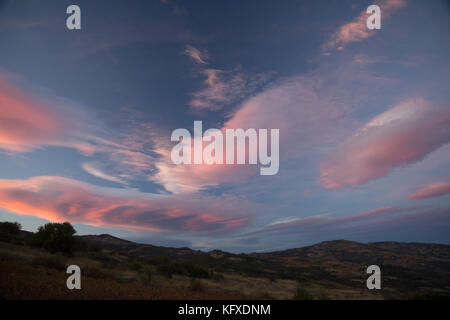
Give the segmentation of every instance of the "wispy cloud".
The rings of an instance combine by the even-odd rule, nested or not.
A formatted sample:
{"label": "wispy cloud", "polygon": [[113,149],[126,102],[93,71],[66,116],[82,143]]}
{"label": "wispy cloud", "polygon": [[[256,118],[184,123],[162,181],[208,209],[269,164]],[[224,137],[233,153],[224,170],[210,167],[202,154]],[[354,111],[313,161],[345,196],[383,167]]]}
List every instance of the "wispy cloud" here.
{"label": "wispy cloud", "polygon": [[337,152],[322,164],[321,173],[321,182],[327,189],[336,189],[359,184],[363,184],[375,179],[385,176],[395,168],[405,166],[421,160],[428,154],[450,141],[450,110],[449,105],[434,105],[422,99],[412,99],[397,105],[376,117],[369,122],[339,148]]}
{"label": "wispy cloud", "polygon": [[140,230],[158,232],[186,232],[207,233],[231,231],[242,227],[250,220],[251,204],[246,211],[246,216],[239,215],[245,202],[230,198],[208,197],[197,194],[181,195],[161,195],[146,193],[130,190],[100,187],[68,178],[51,176],[39,176],[23,180],[0,180],[0,207],[13,213],[34,216],[58,222],[66,221],[97,226],[125,228],[131,230]]}
{"label": "wispy cloud", "polygon": [[[294,76],[274,81],[262,90],[242,102],[228,118],[220,130],[241,128],[245,129],[250,128],[280,129],[280,145],[284,146],[280,151],[280,159],[284,161],[291,159],[298,159],[304,157],[312,152],[322,152],[333,146],[351,133],[349,126],[353,129],[353,121],[349,120],[347,116],[355,106],[353,99],[347,92],[340,89],[348,83],[350,77],[347,73],[336,70],[321,69],[302,76]],[[155,163],[158,172],[151,177],[152,181],[162,184],[168,190],[175,193],[197,190],[226,183],[241,183],[259,172],[255,166],[207,165],[176,166],[171,163],[170,156],[170,146],[165,145],[156,151],[161,156]],[[359,72],[357,76],[351,75],[351,81],[358,79],[361,83],[370,82],[371,78],[366,76],[363,72]],[[215,71],[206,80],[211,83],[215,83],[217,74]],[[353,71],[350,65],[346,70]]]}
{"label": "wispy cloud", "polygon": [[207,64],[206,59],[207,59],[207,55],[206,51],[202,52],[198,49],[188,44],[183,52],[183,54],[184,54],[191,58],[193,61],[199,64]]}
{"label": "wispy cloud", "polygon": [[118,184],[128,185],[128,183],[124,180],[118,177],[104,173],[97,166],[95,162],[86,162],[82,164],[82,168],[87,172],[90,174],[99,178],[113,182],[120,183]]}
{"label": "wispy cloud", "polygon": [[[349,43],[362,41],[374,35],[378,31],[367,29],[366,22],[369,15],[363,10],[358,17],[347,23],[339,27],[337,32],[332,35],[330,40],[322,46],[325,49],[330,49],[334,48],[341,50]],[[399,9],[407,5],[407,0],[379,0],[372,4],[378,5],[381,10],[382,24],[394,13]]]}
{"label": "wispy cloud", "polygon": [[197,69],[195,74],[200,74],[204,79],[201,88],[191,94],[192,98],[189,102],[192,111],[213,110],[219,110],[228,105],[241,101],[249,96],[262,86],[268,79],[271,73],[251,74],[246,74],[239,70],[223,70],[206,67],[207,51],[200,52],[197,48],[188,45],[183,53],[191,58],[196,64]]}
{"label": "wispy cloud", "polygon": [[37,103],[29,96],[14,86],[10,84],[5,75],[0,74],[0,148],[5,150],[23,152],[29,151],[47,144],[57,143],[58,137],[64,136],[65,130],[68,129],[67,125],[62,114],[54,114],[52,109],[43,103]]}
{"label": "wispy cloud", "polygon": [[250,76],[238,71],[226,71],[214,69],[205,69],[200,72],[205,76],[204,84],[204,88],[197,91],[192,94],[192,98],[189,104],[192,110],[196,111],[201,110],[217,110],[221,109],[225,106],[239,101],[247,97],[268,80],[269,74],[250,75]]}
{"label": "wispy cloud", "polygon": [[329,232],[333,232],[347,230],[354,230],[371,228],[375,226],[379,227],[384,224],[396,224],[402,221],[406,221],[410,218],[425,216],[428,214],[431,216],[438,216],[447,215],[449,220],[449,209],[434,209],[422,206],[410,207],[399,207],[387,206],[363,212],[348,216],[340,217],[333,217],[325,215],[317,215],[301,218],[291,218],[285,221],[281,221],[269,224],[263,227],[245,234],[245,236],[259,234],[264,234],[273,233],[277,234],[290,233],[301,234],[305,233],[312,234],[321,234]]}
{"label": "wispy cloud", "polygon": [[428,184],[419,190],[414,193],[408,195],[409,200],[410,199],[426,199],[431,198],[448,195],[450,194],[450,183],[448,182],[433,182]]}
{"label": "wispy cloud", "polygon": [[151,152],[152,147],[147,145],[158,142],[153,135],[159,130],[153,126],[151,129],[147,123],[128,122],[123,117],[122,126],[129,126],[109,131],[101,121],[95,120],[95,116],[82,106],[78,105],[72,101],[46,93],[32,94],[37,89],[25,89],[5,75],[0,73],[0,149],[10,153],[29,152],[47,147],[55,146],[75,149],[84,155],[91,157],[95,156],[109,163],[114,170],[114,174],[107,173],[98,162],[85,162],[82,167],[85,171],[97,177],[118,183],[127,184],[126,180],[146,177],[154,168],[154,156]]}

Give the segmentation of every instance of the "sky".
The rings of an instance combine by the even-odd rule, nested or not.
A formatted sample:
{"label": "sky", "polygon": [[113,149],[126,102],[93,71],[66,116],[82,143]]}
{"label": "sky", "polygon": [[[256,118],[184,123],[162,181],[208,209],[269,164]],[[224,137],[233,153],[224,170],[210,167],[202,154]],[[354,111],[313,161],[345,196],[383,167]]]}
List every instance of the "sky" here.
{"label": "sky", "polygon": [[[362,242],[391,241],[450,243],[450,5],[448,1],[391,0],[357,1],[304,1],[234,0],[64,1],[0,1],[0,221],[19,221],[25,230],[35,231],[43,223],[71,221],[79,234],[110,234],[142,243],[205,250],[219,249],[237,253],[282,250],[340,238]],[[173,164],[170,154],[177,142],[171,141],[171,133],[179,127],[193,132],[194,121],[202,121],[204,129],[279,129],[279,173],[260,176],[259,165]],[[68,30],[66,8],[73,3],[81,8],[81,30]],[[366,8],[374,3],[381,8],[381,29],[368,30]]]}

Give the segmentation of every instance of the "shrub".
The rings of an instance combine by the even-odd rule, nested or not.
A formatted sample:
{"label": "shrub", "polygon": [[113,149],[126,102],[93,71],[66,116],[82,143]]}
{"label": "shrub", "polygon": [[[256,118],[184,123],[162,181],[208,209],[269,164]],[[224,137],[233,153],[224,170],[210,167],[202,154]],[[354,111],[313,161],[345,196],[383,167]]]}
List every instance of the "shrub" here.
{"label": "shrub", "polygon": [[53,269],[60,271],[66,270],[67,266],[65,261],[61,257],[55,256],[51,257],[42,255],[36,257],[32,260],[32,264],[36,266],[42,266],[46,268]]}
{"label": "shrub", "polygon": [[200,281],[192,279],[194,280],[191,280],[190,284],[188,288],[189,288],[189,290],[196,292],[203,292],[205,289],[204,285],[200,282]]}
{"label": "shrub", "polygon": [[115,259],[113,254],[111,253],[104,252],[102,250],[98,251],[88,251],[87,257],[91,259],[99,261],[103,269],[113,269],[118,267],[122,264],[116,259]]}
{"label": "shrub", "polygon": [[274,298],[267,292],[263,292],[258,298],[258,299],[269,300],[274,300]]}
{"label": "shrub", "polygon": [[74,250],[76,249],[79,244],[74,235],[76,232],[70,223],[67,222],[63,223],[48,223],[43,226],[39,227],[38,232],[33,236],[32,243],[34,245],[45,249],[53,253],[57,252],[61,252],[67,255],[71,255]]}
{"label": "shrub", "polygon": [[0,262],[2,262],[8,260],[9,260],[10,256],[10,254],[4,252],[0,252]]}
{"label": "shrub", "polygon": [[148,264],[151,264],[159,266],[159,265],[168,264],[169,262],[169,260],[167,256],[159,256],[154,258],[148,259],[146,259]]}
{"label": "shrub", "polygon": [[88,245],[87,244],[87,249],[89,252],[100,253],[102,251],[101,247],[96,244],[92,243]]}
{"label": "shrub", "polygon": [[330,298],[327,293],[326,289],[322,288],[321,288],[318,299],[321,300],[330,300]]}
{"label": "shrub", "polygon": [[205,269],[199,266],[188,263],[175,262],[173,263],[169,262],[158,266],[157,271],[165,275],[169,278],[176,274],[181,275],[187,276],[195,278],[209,278],[210,276],[209,272]]}
{"label": "shrub", "polygon": [[87,267],[83,267],[81,271],[85,276],[97,279],[106,279],[111,277],[101,269],[93,266],[85,266]]}
{"label": "shrub", "polygon": [[129,268],[135,271],[137,271],[141,270],[143,266],[140,262],[136,261],[131,261],[129,264]]}
{"label": "shrub", "polygon": [[0,222],[0,233],[10,234],[14,235],[15,234],[19,234],[20,231],[22,227],[20,223],[14,222]]}
{"label": "shrub", "polygon": [[295,300],[313,300],[313,298],[311,294],[306,290],[300,287],[300,284],[297,288],[293,298]]}
{"label": "shrub", "polygon": [[6,242],[10,242],[16,239],[19,234],[21,229],[21,225],[19,223],[15,222],[0,222],[0,241]]}
{"label": "shrub", "polygon": [[412,292],[407,292],[404,297],[405,299],[410,300],[449,300],[450,296],[447,294],[443,294],[427,292],[420,292],[414,291]]}
{"label": "shrub", "polygon": [[188,275],[188,276],[196,278],[209,278],[209,274],[207,270],[199,266],[188,264],[186,264],[185,267],[187,271]]}
{"label": "shrub", "polygon": [[89,251],[89,247],[87,243],[84,240],[84,239],[78,236],[74,236],[73,238],[74,243],[73,247],[73,251],[83,251],[87,252]]}
{"label": "shrub", "polygon": [[174,274],[178,274],[185,275],[185,274],[181,268],[180,269],[179,265],[171,263],[167,263],[158,266],[157,271],[162,274],[171,279]]}
{"label": "shrub", "polygon": [[225,280],[225,278],[223,274],[217,273],[215,271],[212,275],[212,280],[217,281],[217,282]]}
{"label": "shrub", "polygon": [[143,284],[147,285],[151,283],[152,279],[152,274],[151,270],[147,269],[141,273],[141,275]]}

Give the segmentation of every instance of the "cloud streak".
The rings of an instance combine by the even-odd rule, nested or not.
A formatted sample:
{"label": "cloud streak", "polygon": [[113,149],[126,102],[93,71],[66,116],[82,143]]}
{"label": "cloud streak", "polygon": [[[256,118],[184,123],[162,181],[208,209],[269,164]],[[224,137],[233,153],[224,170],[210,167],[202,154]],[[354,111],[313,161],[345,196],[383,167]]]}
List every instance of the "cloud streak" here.
{"label": "cloud streak", "polygon": [[42,103],[37,103],[30,97],[22,91],[10,84],[5,75],[0,74],[0,148],[8,151],[25,152],[35,149],[47,144],[55,144],[57,137],[63,135],[64,131],[67,127],[63,119],[62,115],[57,115],[52,112],[51,108]]}
{"label": "cloud streak", "polygon": [[275,222],[261,228],[245,234],[242,236],[253,236],[257,234],[318,234],[316,235],[357,230],[361,231],[391,226],[405,224],[409,221],[421,221],[429,218],[429,222],[450,221],[450,211],[448,208],[442,209],[438,209],[421,206],[411,207],[399,207],[387,206],[343,217],[332,217],[324,215],[318,215],[302,218],[291,218],[284,221]]}
{"label": "cloud streak", "polygon": [[223,70],[204,67],[210,63],[206,62],[207,57],[207,53],[201,51],[194,47],[188,45],[182,53],[188,56],[194,61],[198,68],[196,72],[200,74],[204,79],[201,88],[191,94],[192,98],[189,102],[190,110],[195,112],[207,110],[212,111],[219,110],[226,106],[239,101],[248,96],[266,82],[270,74],[264,73],[253,75],[247,75],[238,70]]}
{"label": "cloud streak", "polygon": [[207,55],[206,52],[200,52],[200,50],[188,44],[183,52],[183,54],[184,54],[191,58],[193,61],[199,64],[207,64],[206,59],[207,59]]}
{"label": "cloud streak", "polygon": [[374,118],[349,139],[328,159],[321,165],[321,182],[328,189],[337,189],[349,186],[362,184],[385,176],[395,168],[402,167],[422,160],[426,155],[444,145],[450,141],[450,105],[434,105],[422,99],[411,99],[397,105]]}
{"label": "cloud streak", "polygon": [[241,100],[249,95],[266,82],[269,75],[265,74],[261,74],[253,76],[249,76],[245,75],[241,72],[233,71],[226,71],[215,69],[205,69],[200,72],[205,76],[204,84],[204,88],[192,93],[192,98],[189,103],[192,111],[210,110],[211,111],[219,110],[226,106]]}
{"label": "cloud streak", "polygon": [[[33,94],[36,90],[25,89],[23,85],[14,84],[11,78],[0,72],[0,148],[8,153],[31,152],[37,149],[54,146],[75,149],[84,155],[89,157],[98,156],[102,161],[84,163],[82,167],[87,173],[102,179],[127,185],[127,180],[144,179],[155,169],[153,164],[155,160],[151,152],[153,147],[148,145],[158,141],[154,133],[159,130],[150,124],[122,119],[122,127],[108,130],[103,122],[95,120],[95,114],[69,100],[47,94]],[[114,175],[105,171],[106,167],[105,162],[114,169]]]}
{"label": "cloud streak", "polygon": [[[182,195],[158,195],[129,190],[100,187],[68,178],[51,176],[39,176],[23,180],[0,180],[0,207],[13,213],[34,216],[52,221],[60,222],[65,221],[96,226],[124,228],[130,230],[139,230],[155,232],[193,232],[199,234],[232,231],[245,225],[250,220],[249,215],[241,216],[236,212],[241,212],[246,201],[230,198],[207,197],[198,194]],[[249,203],[246,212],[251,212],[251,207]]]}
{"label": "cloud streak", "polygon": [[120,184],[127,185],[128,183],[124,180],[118,177],[111,175],[105,173],[100,170],[95,163],[91,162],[86,162],[82,164],[83,171],[84,170],[90,174],[97,177],[108,181],[115,182]]}
{"label": "cloud streak", "polygon": [[[323,45],[324,49],[336,48],[341,50],[349,43],[362,41],[372,36],[376,33],[376,30],[371,30],[367,28],[366,23],[367,20],[370,15],[363,10],[358,17],[352,20],[352,21],[341,26],[336,33],[334,33],[329,41]],[[406,6],[407,2],[406,0],[382,0],[374,2],[374,4],[379,6],[381,10],[381,15],[382,23],[400,8]]]}
{"label": "cloud streak", "polygon": [[410,199],[425,199],[438,197],[448,195],[450,194],[450,183],[448,182],[432,182],[414,193],[408,195],[409,200]]}

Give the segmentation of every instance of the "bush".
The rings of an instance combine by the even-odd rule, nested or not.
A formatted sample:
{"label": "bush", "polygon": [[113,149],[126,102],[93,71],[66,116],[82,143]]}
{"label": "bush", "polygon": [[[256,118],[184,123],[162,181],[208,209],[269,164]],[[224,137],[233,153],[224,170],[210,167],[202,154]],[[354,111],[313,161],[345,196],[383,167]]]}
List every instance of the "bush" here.
{"label": "bush", "polygon": [[97,279],[106,279],[111,277],[103,270],[99,268],[92,266],[84,266],[81,271],[85,276]]}
{"label": "bush", "polygon": [[212,275],[212,280],[219,282],[225,280],[225,276],[222,274],[214,272]]}
{"label": "bush", "polygon": [[326,290],[322,288],[320,291],[318,299],[321,300],[330,300],[330,298]]}
{"label": "bush", "polygon": [[143,266],[140,262],[136,261],[131,261],[129,264],[129,268],[135,271],[137,271],[141,270]]}
{"label": "bush", "polygon": [[168,262],[158,266],[157,271],[165,275],[170,279],[174,274],[187,276],[195,278],[209,278],[210,276],[209,272],[205,269],[199,266],[188,263],[172,263]]}
{"label": "bush", "polygon": [[295,300],[313,300],[313,298],[311,294],[306,290],[300,287],[300,284],[297,288],[293,298]]}
{"label": "bush", "polygon": [[0,252],[0,262],[2,262],[10,259],[10,254],[4,252]]}
{"label": "bush", "polygon": [[410,300],[449,300],[449,296],[450,295],[433,293],[421,292],[413,291],[415,292],[408,292],[404,297],[405,299]]}
{"label": "bush", "polygon": [[186,264],[185,267],[187,271],[189,277],[200,278],[209,278],[209,272],[205,269],[199,266],[188,264]]}
{"label": "bush", "polygon": [[159,257],[148,259],[146,259],[146,262],[149,264],[155,265],[160,266],[158,265],[168,264],[169,262],[169,260],[167,256],[157,256]]}
{"label": "bush", "polygon": [[159,265],[157,269],[158,272],[164,275],[170,279],[175,274],[183,274],[183,272],[181,269],[180,270],[176,264],[167,263],[165,264]]}
{"label": "bush", "polygon": [[141,278],[144,285],[147,285],[151,283],[152,279],[152,274],[151,270],[147,269],[141,273]]}
{"label": "bush", "polygon": [[14,222],[0,222],[0,233],[2,233],[14,235],[19,234],[20,231],[22,227],[20,223]]}
{"label": "bush", "polygon": [[77,239],[73,236],[76,232],[70,223],[66,222],[62,223],[48,223],[43,226],[39,227],[38,232],[33,236],[32,243],[34,245],[45,249],[53,253],[61,252],[67,255],[71,255],[73,251],[79,247],[81,239]]}
{"label": "bush", "polygon": [[17,236],[20,234],[21,226],[19,223],[15,222],[0,222],[0,241],[7,242],[12,242],[18,238]]}
{"label": "bush", "polygon": [[102,251],[101,247],[99,245],[92,243],[88,245],[87,246],[87,250],[90,252],[97,253],[101,253]]}
{"label": "bush", "polygon": [[197,280],[191,280],[190,284],[188,288],[190,290],[196,292],[203,292],[205,289],[204,285],[199,281]]}
{"label": "bush", "polygon": [[274,300],[274,298],[267,292],[263,292],[258,298],[258,299],[269,300]]}
{"label": "bush", "polygon": [[46,268],[53,269],[61,271],[66,270],[67,266],[65,261],[60,257],[56,256],[52,257],[45,256],[41,255],[43,256],[39,256],[35,257],[32,261],[33,266],[42,266]]}

